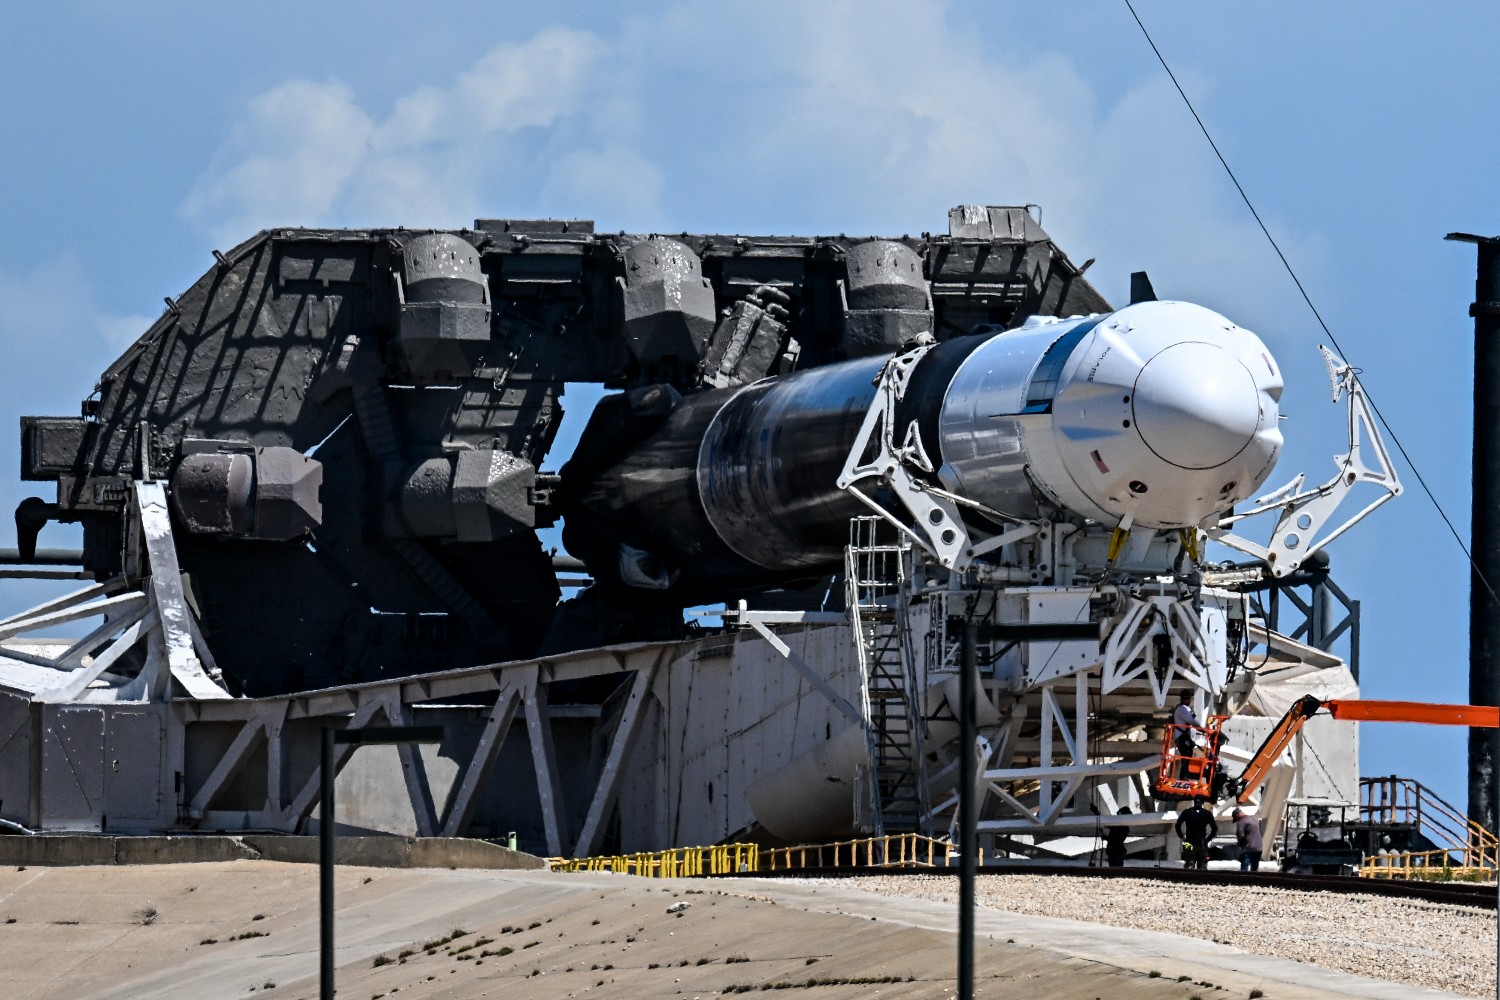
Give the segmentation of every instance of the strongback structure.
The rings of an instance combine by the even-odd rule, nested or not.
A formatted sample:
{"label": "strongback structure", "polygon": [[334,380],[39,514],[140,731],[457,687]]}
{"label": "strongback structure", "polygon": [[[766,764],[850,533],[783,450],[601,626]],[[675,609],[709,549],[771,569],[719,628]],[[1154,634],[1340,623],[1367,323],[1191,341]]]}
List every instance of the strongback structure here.
{"label": "strongback structure", "polygon": [[[0,622],[0,819],[28,829],[303,829],[315,823],[321,727],[441,724],[444,742],[341,755],[341,817],[353,827],[518,838],[531,851],[573,855],[754,837],[797,840],[863,831],[944,833],[953,822],[960,759],[979,759],[980,829],[998,850],[1060,853],[1126,805],[1142,851],[1165,847],[1175,805],[1150,795],[1169,704],[1185,689],[1198,716],[1240,714],[1225,728],[1242,750],[1254,745],[1258,722],[1309,688],[1348,696],[1355,679],[1329,648],[1358,616],[1335,620],[1321,547],[1399,489],[1351,369],[1325,350],[1336,402],[1347,394],[1349,449],[1330,482],[1304,490],[1301,477],[1253,502],[1281,449],[1279,367],[1256,335],[1197,305],[1157,301],[1141,275],[1131,305],[1112,311],[1024,209],[959,206],[946,234],[884,239],[598,234],[591,223],[483,220],[463,232],[271,230],[228,252],[104,375],[78,417],[23,418],[23,476],[57,485],[17,511],[19,559],[30,559],[49,520],[82,523],[88,587]],[[1090,638],[989,643],[979,652],[978,745],[958,741],[959,635],[964,623],[1090,626]],[[1355,800],[1353,758],[1330,750],[1328,775],[1290,771],[1267,785],[1273,813],[1289,795]],[[565,466],[543,472],[570,381],[608,386]],[[1279,632],[1275,596],[1312,583],[1305,626]],[[1353,520],[1330,528],[1337,504],[1356,486],[1379,494]],[[535,532],[560,520],[572,560],[545,552]],[[582,591],[561,604],[558,569],[588,573]],[[1239,532],[1256,513],[1275,519],[1265,546]],[[722,624],[685,623],[684,609],[717,602]],[[1212,542],[1253,557],[1239,566],[1209,561]]]}

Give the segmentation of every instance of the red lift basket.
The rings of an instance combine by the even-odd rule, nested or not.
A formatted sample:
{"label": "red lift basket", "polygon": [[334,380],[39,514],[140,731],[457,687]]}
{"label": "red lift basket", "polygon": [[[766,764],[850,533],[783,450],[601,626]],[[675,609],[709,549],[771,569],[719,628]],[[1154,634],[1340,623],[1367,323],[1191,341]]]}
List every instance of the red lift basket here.
{"label": "red lift basket", "polygon": [[[1156,798],[1166,800],[1186,800],[1199,795],[1212,799],[1215,780],[1219,767],[1218,750],[1223,737],[1220,731],[1222,724],[1230,717],[1223,715],[1209,716],[1206,726],[1171,724],[1165,727],[1161,749],[1160,767],[1152,790]],[[1190,756],[1179,752],[1178,740],[1185,735],[1190,736],[1195,752]]]}

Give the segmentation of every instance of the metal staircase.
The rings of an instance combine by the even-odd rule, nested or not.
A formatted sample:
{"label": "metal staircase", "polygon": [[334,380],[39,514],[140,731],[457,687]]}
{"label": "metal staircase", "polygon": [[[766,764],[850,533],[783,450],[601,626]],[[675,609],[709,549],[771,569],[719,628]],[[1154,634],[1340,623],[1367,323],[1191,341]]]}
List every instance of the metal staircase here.
{"label": "metal staircase", "polygon": [[851,518],[851,539],[845,555],[848,607],[861,669],[862,686],[861,699],[870,758],[869,785],[871,823],[875,837],[904,833],[930,834],[931,821],[924,748],[925,724],[921,716],[921,692],[917,683],[914,652],[905,610],[909,587],[907,568],[911,553],[911,543],[878,516]]}
{"label": "metal staircase", "polygon": [[1420,782],[1399,776],[1361,778],[1360,826],[1369,832],[1368,850],[1373,853],[1388,843],[1394,853],[1434,855],[1428,863],[1439,865],[1448,864],[1468,868],[1495,869],[1500,846],[1495,835],[1473,821]]}

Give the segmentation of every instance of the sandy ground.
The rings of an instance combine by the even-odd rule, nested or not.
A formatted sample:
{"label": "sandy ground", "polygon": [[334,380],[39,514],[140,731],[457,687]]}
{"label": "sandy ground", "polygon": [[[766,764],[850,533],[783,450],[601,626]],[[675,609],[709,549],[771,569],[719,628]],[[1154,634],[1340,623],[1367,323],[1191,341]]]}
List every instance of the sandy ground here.
{"label": "sandy ground", "polygon": [[[338,875],[339,997],[356,1000],[438,997],[629,998],[709,997],[768,992],[813,1000],[862,997],[944,998],[954,994],[955,920],[951,904],[877,896],[855,886],[761,880],[655,881],[608,874],[343,868]],[[317,868],[244,860],[230,863],[98,868],[33,868],[0,870],[0,956],[6,1000],[88,998],[308,998],[317,996],[318,926]],[[1251,954],[1236,948],[1172,935],[987,910],[979,913],[976,964],[979,997],[1090,1000],[1355,997],[1376,1000],[1447,996]]]}

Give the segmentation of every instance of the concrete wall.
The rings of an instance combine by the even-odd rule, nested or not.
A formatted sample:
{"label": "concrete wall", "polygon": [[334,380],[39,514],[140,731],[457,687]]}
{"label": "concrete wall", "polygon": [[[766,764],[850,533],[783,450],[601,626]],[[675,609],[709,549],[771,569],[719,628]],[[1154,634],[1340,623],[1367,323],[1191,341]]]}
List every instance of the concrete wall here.
{"label": "concrete wall", "polygon": [[[259,859],[316,865],[319,860],[319,840],[315,837],[274,835],[158,837],[121,837],[59,834],[30,836],[0,835],[0,864],[47,866],[110,865],[216,862]],[[426,868],[545,869],[544,859],[482,841],[458,838],[340,837],[335,844],[336,864],[375,867]]]}
{"label": "concrete wall", "polygon": [[[823,744],[851,723],[784,658],[753,633],[744,632],[723,656],[699,657],[688,651],[657,678],[655,701],[622,786],[619,801],[619,849],[626,852],[674,846],[714,844],[748,828],[756,821],[745,793],[756,780]],[[806,661],[816,665],[829,684],[853,705],[859,703],[857,658],[848,626],[828,626],[780,633],[789,646]]]}

